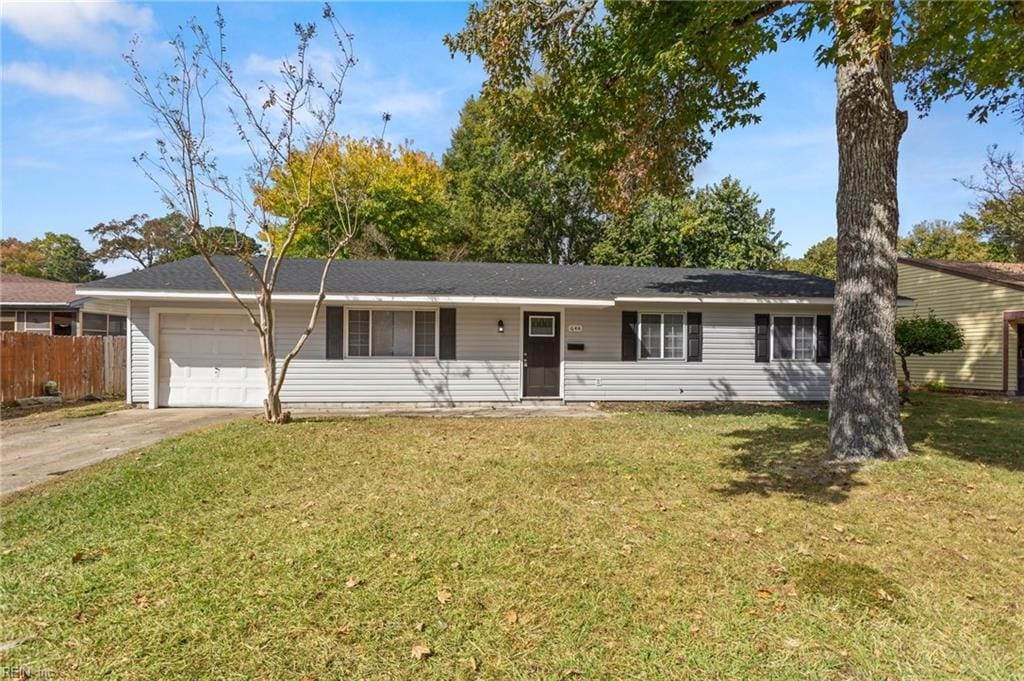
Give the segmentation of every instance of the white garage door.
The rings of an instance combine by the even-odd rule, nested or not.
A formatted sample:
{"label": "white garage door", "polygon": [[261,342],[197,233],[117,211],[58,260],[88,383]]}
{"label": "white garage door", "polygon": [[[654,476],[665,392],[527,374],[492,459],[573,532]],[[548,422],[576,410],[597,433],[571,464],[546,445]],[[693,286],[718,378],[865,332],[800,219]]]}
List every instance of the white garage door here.
{"label": "white garage door", "polygon": [[257,333],[245,316],[238,314],[162,314],[159,320],[159,405],[171,407],[182,406],[261,406],[266,390]]}

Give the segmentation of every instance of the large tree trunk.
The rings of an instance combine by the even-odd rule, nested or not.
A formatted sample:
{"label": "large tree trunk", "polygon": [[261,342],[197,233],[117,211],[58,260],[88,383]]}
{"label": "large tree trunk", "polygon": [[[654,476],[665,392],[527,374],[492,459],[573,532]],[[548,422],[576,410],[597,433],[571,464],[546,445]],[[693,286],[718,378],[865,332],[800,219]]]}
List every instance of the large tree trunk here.
{"label": "large tree trunk", "polygon": [[837,94],[836,120],[839,155],[839,184],[837,197],[838,271],[834,315],[829,424],[830,455],[835,459],[895,458],[907,454],[901,423],[897,381],[894,369],[898,231],[897,176],[898,145],[907,124],[906,112],[900,111],[894,101],[891,27],[893,11],[891,3],[838,0],[833,4],[839,37],[839,61],[836,72]]}

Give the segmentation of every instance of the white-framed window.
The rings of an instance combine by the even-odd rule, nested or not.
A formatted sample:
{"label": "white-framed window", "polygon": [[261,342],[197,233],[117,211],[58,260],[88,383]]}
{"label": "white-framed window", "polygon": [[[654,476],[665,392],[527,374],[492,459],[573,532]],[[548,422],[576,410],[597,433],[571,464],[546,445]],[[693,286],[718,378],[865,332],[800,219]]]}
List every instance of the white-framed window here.
{"label": "white-framed window", "polygon": [[51,317],[49,311],[24,311],[24,331],[34,333],[51,334]]}
{"label": "white-framed window", "polygon": [[685,312],[671,313],[657,313],[641,312],[639,316],[638,337],[638,353],[640,359],[686,359],[686,317]]}
{"label": "white-framed window", "polygon": [[771,348],[771,356],[773,360],[815,360],[815,325],[816,321],[814,316],[787,315],[773,315],[772,319]]}
{"label": "white-framed window", "polygon": [[5,311],[0,314],[0,331],[14,331],[16,328],[16,324],[17,316],[15,312],[11,311]]}
{"label": "white-framed window", "polygon": [[346,340],[346,356],[355,358],[364,357],[436,357],[438,341],[437,310],[385,309],[347,309]]}
{"label": "white-framed window", "polygon": [[544,315],[534,315],[529,317],[529,326],[528,333],[530,337],[555,337],[555,317]]}

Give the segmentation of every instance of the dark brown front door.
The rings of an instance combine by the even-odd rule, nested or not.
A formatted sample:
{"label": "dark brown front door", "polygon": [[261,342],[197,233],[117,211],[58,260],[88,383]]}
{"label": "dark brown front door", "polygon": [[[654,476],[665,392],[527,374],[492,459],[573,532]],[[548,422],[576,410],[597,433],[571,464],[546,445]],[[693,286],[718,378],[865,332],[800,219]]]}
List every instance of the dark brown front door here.
{"label": "dark brown front door", "polygon": [[523,320],[523,379],[523,396],[528,397],[558,397],[560,392],[560,314],[553,312],[525,312]]}
{"label": "dark brown front door", "polygon": [[1024,323],[1017,324],[1017,395],[1024,395]]}

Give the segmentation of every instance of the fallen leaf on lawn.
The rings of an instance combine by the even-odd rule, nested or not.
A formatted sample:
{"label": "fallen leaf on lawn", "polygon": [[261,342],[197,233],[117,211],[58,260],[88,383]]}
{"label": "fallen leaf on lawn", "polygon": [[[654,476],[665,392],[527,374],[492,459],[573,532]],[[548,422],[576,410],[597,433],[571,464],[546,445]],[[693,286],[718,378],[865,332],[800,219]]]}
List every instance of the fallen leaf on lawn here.
{"label": "fallen leaf on lawn", "polygon": [[753,534],[759,536],[764,534],[764,529],[761,527],[755,527],[753,531]]}
{"label": "fallen leaf on lawn", "polygon": [[413,659],[419,660],[423,660],[432,655],[433,653],[430,647],[423,645],[416,645],[412,647],[411,652]]}
{"label": "fallen leaf on lawn", "polygon": [[467,659],[467,664],[471,672],[478,672],[480,668],[480,663],[474,655]]}
{"label": "fallen leaf on lawn", "polygon": [[791,638],[786,638],[783,643],[786,647],[794,649],[799,647],[803,644],[799,639]]}
{"label": "fallen leaf on lawn", "polygon": [[631,555],[633,546],[629,544],[623,544],[620,550],[620,554],[625,555]]}
{"label": "fallen leaf on lawn", "polygon": [[308,501],[301,506],[301,509],[304,510],[311,508],[314,504],[314,502],[312,501]]}
{"label": "fallen leaf on lawn", "polygon": [[305,529],[306,527],[307,529],[310,525],[311,524],[307,521],[302,521],[301,525],[300,526]]}
{"label": "fallen leaf on lawn", "polygon": [[834,530],[839,533],[844,533],[846,530],[845,526],[840,524],[835,524],[833,527]]}
{"label": "fallen leaf on lawn", "polygon": [[425,629],[425,624],[422,622],[418,622],[414,624],[414,628],[417,632],[421,632]]}
{"label": "fallen leaf on lawn", "polygon": [[439,590],[436,595],[437,599],[441,604],[445,604],[452,600],[452,593],[448,590]]}
{"label": "fallen leaf on lawn", "polygon": [[349,635],[352,631],[352,626],[349,624],[344,624],[336,629],[334,633],[341,635]]}
{"label": "fallen leaf on lawn", "polygon": [[261,589],[256,592],[256,596],[262,598],[267,596],[267,592]]}
{"label": "fallen leaf on lawn", "polygon": [[517,623],[519,619],[518,613],[514,610],[509,610],[505,615],[505,620],[508,624],[513,625]]}
{"label": "fallen leaf on lawn", "polygon": [[766,588],[761,588],[756,592],[756,596],[761,599],[768,600],[766,599],[771,599],[773,594],[771,590]]}
{"label": "fallen leaf on lawn", "polygon": [[141,609],[145,608],[148,604],[148,597],[144,594],[138,593],[133,596],[133,601],[135,605]]}
{"label": "fallen leaf on lawn", "polygon": [[700,628],[701,627],[697,624],[692,624],[689,630],[691,634],[695,634],[699,632]]}
{"label": "fallen leaf on lawn", "polygon": [[878,597],[882,600],[888,602],[894,602],[895,600],[885,589],[879,588],[877,592]]}
{"label": "fallen leaf on lawn", "polygon": [[362,583],[360,578],[357,576],[349,576],[346,582],[346,587],[350,589],[358,586]]}

